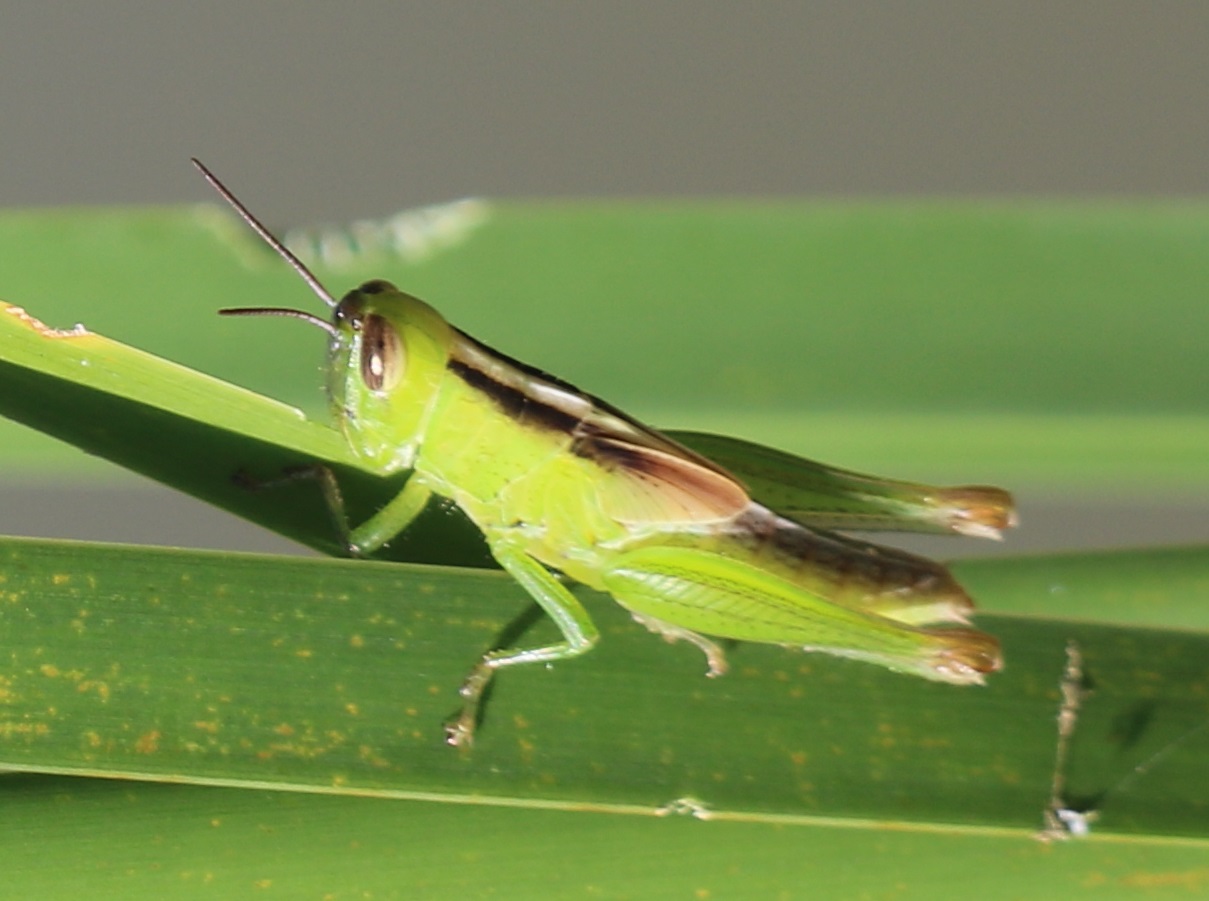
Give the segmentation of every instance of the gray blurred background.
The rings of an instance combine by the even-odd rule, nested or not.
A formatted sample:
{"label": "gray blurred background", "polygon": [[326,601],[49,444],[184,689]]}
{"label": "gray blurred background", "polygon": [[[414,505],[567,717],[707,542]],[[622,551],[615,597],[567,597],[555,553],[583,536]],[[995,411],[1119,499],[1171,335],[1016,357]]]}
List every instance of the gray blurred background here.
{"label": "gray blurred background", "polygon": [[[205,3],[9,3],[0,7],[0,205],[162,204],[213,199],[186,162],[196,154],[254,198],[258,214],[274,224],[340,221],[461,196],[824,195],[1156,195],[1204,198],[1209,185],[1209,4],[1121,2],[558,3],[265,3],[220,1]],[[87,498],[66,490],[0,494],[0,532],[228,547],[285,547],[188,500],[151,489]],[[1012,547],[1204,539],[1206,504],[1181,510],[1116,507],[1095,511],[1047,508]]]}
{"label": "gray blurred background", "polygon": [[269,218],[296,222],[393,212],[401,206],[467,195],[832,194],[1204,194],[1209,187],[1209,4],[1194,2],[794,2],[261,3],[220,2],[11,4],[0,16],[0,200],[4,205],[158,203],[209,198],[184,161],[195,154],[254,191]]}

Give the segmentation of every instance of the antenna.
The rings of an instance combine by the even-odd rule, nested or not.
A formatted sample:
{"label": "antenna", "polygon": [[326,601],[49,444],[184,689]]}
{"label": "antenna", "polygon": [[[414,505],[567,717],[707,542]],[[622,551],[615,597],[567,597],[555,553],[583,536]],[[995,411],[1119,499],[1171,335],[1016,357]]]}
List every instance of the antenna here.
{"label": "antenna", "polygon": [[220,315],[235,316],[252,316],[256,315],[288,317],[298,319],[321,328],[334,338],[339,337],[340,333],[339,329],[330,322],[309,312],[289,308],[273,307],[243,307],[239,308],[223,308],[217,311]]}
{"label": "antenna", "polygon": [[[256,233],[280,256],[293,268],[319,298],[330,308],[335,308],[338,304],[320,281],[285,245],[264,226],[207,167],[196,158],[191,158],[192,163],[207,181]],[[308,314],[296,315],[302,311],[285,311],[274,308],[248,308],[244,310],[221,310],[222,314],[242,313],[247,314],[290,315],[310,321],[319,317],[312,317]],[[322,320],[319,320],[326,328],[329,324]]]}

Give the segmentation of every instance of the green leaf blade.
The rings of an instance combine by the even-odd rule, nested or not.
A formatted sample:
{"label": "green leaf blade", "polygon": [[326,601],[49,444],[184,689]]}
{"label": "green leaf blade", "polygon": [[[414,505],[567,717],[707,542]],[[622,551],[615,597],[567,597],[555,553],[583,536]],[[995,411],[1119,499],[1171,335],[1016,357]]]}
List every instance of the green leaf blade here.
{"label": "green leaf blade", "polygon": [[[501,678],[474,750],[466,756],[445,747],[441,724],[457,705],[456,688],[467,667],[524,606],[523,596],[502,574],[459,569],[66,545],[10,539],[5,544],[3,625],[11,661],[1,762],[10,767],[302,789],[557,807],[652,811],[686,797],[721,815],[799,819],[843,817],[892,823],[1031,829],[1047,800],[1064,646],[1079,640],[1097,685],[1078,737],[1096,736],[1096,755],[1070,789],[1084,799],[1108,791],[1114,815],[1104,831],[1199,835],[1207,794],[1187,791],[1209,733],[1195,731],[1208,715],[1203,661],[1209,634],[998,617],[979,621],[1003,640],[1010,667],[983,690],[935,685],[852,663],[762,646],[738,646],[727,678],[707,681],[696,649],[664,646],[599,597],[588,598],[605,636],[600,649],[582,660]],[[1120,798],[1111,797],[1112,784],[1172,740],[1177,747]],[[1152,707],[1151,724],[1127,746],[1112,738],[1113,718]]]}

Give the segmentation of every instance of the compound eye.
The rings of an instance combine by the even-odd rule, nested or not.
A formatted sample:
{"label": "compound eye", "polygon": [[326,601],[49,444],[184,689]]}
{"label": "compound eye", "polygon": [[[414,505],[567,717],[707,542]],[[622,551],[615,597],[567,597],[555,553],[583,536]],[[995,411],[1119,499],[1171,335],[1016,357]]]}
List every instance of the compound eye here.
{"label": "compound eye", "polygon": [[361,339],[360,372],[363,383],[372,391],[380,393],[393,389],[401,380],[405,359],[404,348],[399,332],[383,317],[376,314],[367,314],[361,324]]}

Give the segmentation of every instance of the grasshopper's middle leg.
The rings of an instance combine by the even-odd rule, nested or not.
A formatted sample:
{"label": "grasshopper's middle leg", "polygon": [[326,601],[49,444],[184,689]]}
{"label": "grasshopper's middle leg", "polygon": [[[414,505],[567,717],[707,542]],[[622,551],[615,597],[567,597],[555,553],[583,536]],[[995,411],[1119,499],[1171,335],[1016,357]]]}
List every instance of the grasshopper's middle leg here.
{"label": "grasshopper's middle leg", "polygon": [[584,654],[596,644],[599,633],[589,614],[564,585],[547,569],[531,556],[510,546],[504,541],[493,541],[491,545],[493,556],[510,575],[517,580],[555,622],[564,636],[565,641],[539,648],[491,651],[485,654],[467,676],[460,690],[464,705],[459,715],[445,726],[447,742],[455,746],[467,746],[472,743],[480,703],[485,690],[497,670],[508,666],[561,660]]}

